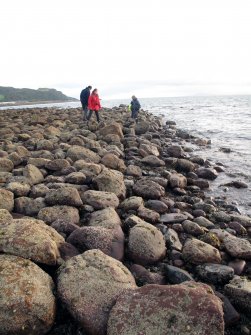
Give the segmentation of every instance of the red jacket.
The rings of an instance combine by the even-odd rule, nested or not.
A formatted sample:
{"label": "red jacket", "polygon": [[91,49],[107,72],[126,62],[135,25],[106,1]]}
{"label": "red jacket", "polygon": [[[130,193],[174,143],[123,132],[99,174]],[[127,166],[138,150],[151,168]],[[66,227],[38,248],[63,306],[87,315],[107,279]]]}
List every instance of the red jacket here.
{"label": "red jacket", "polygon": [[89,96],[88,103],[88,109],[91,110],[97,111],[101,109],[101,106],[98,94],[93,94],[93,93]]}

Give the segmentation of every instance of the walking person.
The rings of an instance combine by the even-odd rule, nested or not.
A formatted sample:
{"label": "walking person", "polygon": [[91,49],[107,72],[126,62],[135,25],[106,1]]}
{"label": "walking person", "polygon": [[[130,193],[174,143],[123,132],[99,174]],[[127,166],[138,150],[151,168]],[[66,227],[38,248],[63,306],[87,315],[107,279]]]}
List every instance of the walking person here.
{"label": "walking person", "polygon": [[87,87],[81,91],[80,98],[81,103],[83,110],[83,119],[85,122],[88,118],[88,101],[90,94],[90,92],[92,88],[92,86],[89,86]]}
{"label": "walking person", "polygon": [[137,98],[133,94],[130,108],[131,112],[131,118],[136,119],[137,119],[139,110],[140,110],[141,106]]}
{"label": "walking person", "polygon": [[98,90],[95,88],[92,92],[89,98],[88,103],[89,114],[88,117],[88,122],[91,118],[94,111],[96,116],[97,122],[101,121],[100,120],[99,115],[99,110],[101,109],[100,98],[99,100]]}

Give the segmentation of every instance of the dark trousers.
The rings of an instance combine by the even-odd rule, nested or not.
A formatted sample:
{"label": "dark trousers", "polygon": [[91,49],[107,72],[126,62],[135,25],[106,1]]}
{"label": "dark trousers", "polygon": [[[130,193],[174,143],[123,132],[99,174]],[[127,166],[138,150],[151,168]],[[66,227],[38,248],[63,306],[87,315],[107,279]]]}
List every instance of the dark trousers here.
{"label": "dark trousers", "polygon": [[138,116],[138,112],[140,111],[136,110],[134,111],[132,111],[131,114],[131,118],[136,119]]}
{"label": "dark trousers", "polygon": [[96,118],[98,123],[100,121],[99,114],[99,112],[97,111],[90,110],[89,113],[88,118],[88,122],[90,120],[93,113],[94,112],[95,112]]}
{"label": "dark trousers", "polygon": [[82,106],[83,112],[82,111],[83,120],[87,120],[88,118],[88,106],[82,103],[81,102]]}

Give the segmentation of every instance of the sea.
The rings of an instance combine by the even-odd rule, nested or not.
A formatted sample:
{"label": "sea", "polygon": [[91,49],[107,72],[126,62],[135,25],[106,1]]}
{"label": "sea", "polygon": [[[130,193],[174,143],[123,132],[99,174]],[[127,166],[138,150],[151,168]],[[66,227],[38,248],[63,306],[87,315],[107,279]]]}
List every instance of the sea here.
{"label": "sea", "polygon": [[[142,108],[156,115],[163,117],[164,121],[171,120],[176,122],[177,128],[185,130],[191,134],[203,138],[211,139],[211,144],[206,147],[194,147],[194,154],[199,155],[209,160],[213,163],[222,163],[225,169],[225,173],[220,173],[218,178],[212,182],[208,192],[208,196],[224,198],[231,204],[237,207],[241,214],[251,215],[251,95],[249,96],[222,96],[188,97],[139,98]],[[64,103],[46,104],[5,107],[0,107],[0,110],[3,109],[44,107],[75,108],[80,106],[80,102],[68,102]],[[129,104],[131,100],[121,99],[116,100],[102,100],[103,107],[113,107],[122,104]],[[234,180],[243,181],[248,185],[248,188],[240,189],[222,186],[223,185]]]}

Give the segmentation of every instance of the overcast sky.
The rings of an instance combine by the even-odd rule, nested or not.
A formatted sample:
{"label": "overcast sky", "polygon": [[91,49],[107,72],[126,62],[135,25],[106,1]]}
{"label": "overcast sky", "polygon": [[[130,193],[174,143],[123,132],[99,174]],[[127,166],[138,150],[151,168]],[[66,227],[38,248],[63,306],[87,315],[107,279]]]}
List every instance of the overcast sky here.
{"label": "overcast sky", "polygon": [[197,95],[218,94],[251,94],[251,0],[76,0],[0,0],[0,46],[0,86],[28,87],[32,88],[47,87],[56,88],[71,96],[79,97],[79,90],[90,84],[98,89],[102,98],[126,98],[134,93],[140,97]]}

